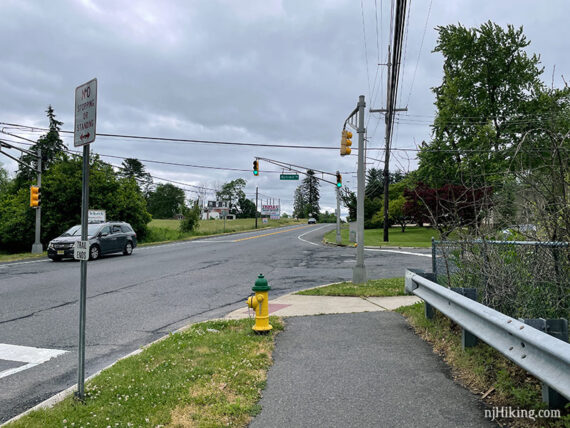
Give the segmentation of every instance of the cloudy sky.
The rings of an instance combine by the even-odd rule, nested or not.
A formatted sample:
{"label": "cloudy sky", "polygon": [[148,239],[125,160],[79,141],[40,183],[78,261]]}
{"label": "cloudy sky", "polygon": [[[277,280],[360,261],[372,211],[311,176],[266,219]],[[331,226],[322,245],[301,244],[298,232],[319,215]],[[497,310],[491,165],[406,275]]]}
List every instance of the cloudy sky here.
{"label": "cloudy sky", "polygon": [[[366,97],[367,109],[384,107],[386,67],[377,64],[386,62],[391,4],[388,0],[242,0],[164,1],[85,0],[0,0],[0,122],[46,127],[45,107],[52,105],[65,130],[73,130],[74,92],[77,86],[95,77],[98,81],[98,133],[253,143],[263,145],[319,146],[327,149],[253,147],[164,142],[98,137],[91,149],[116,166],[125,157],[139,157],[153,176],[212,189],[238,177],[247,180],[246,194],[254,199],[256,185],[263,199],[281,200],[282,210],[291,214],[296,181],[279,181],[280,168],[262,161],[258,178],[251,173],[254,156],[333,173],[342,170],[345,186],[356,189],[356,154],[341,158],[338,150],[343,122],[356,105],[359,94]],[[441,84],[442,56],[432,53],[436,40],[435,26],[461,23],[467,26],[478,26],[489,19],[501,25],[523,26],[527,38],[532,42],[527,51],[540,54],[544,70],[543,81],[563,86],[562,75],[570,82],[569,31],[570,2],[564,0],[534,1],[527,0],[479,1],[413,0],[408,2],[409,11],[399,93],[399,106],[408,106],[408,113],[400,114],[393,143],[394,148],[413,148],[431,136],[429,126],[434,113],[432,87]],[[368,167],[382,168],[384,131],[384,118],[367,112]],[[414,152],[395,152],[390,169],[412,170],[416,167]],[[334,185],[323,183],[321,190],[321,209],[331,211],[336,207]],[[3,126],[5,131],[36,140],[41,133],[28,133]],[[17,165],[0,153],[0,161],[12,174]],[[196,198],[195,188],[182,186],[191,200]],[[179,163],[192,166],[168,166],[147,161]],[[74,150],[71,134],[63,139]],[[13,137],[0,134],[7,141],[19,141]]]}

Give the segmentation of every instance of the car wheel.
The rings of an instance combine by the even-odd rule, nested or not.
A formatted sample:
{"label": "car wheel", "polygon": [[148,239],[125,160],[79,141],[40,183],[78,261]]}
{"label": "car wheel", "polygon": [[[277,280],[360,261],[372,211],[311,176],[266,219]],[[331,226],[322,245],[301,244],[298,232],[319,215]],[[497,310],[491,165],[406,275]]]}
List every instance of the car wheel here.
{"label": "car wheel", "polygon": [[90,248],[89,252],[90,260],[97,260],[99,257],[100,259],[100,249],[98,245],[92,245]]}
{"label": "car wheel", "polygon": [[132,254],[133,248],[132,242],[128,241],[125,246],[124,249],[123,254],[128,256]]}

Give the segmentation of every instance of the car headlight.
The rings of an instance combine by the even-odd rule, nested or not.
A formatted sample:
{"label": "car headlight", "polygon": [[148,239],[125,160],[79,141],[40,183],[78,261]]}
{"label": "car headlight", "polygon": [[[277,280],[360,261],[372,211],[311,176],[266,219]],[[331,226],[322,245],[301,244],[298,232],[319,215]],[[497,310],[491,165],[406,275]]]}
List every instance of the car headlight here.
{"label": "car headlight", "polygon": [[53,249],[54,247],[52,242],[50,241],[48,245],[48,248]]}

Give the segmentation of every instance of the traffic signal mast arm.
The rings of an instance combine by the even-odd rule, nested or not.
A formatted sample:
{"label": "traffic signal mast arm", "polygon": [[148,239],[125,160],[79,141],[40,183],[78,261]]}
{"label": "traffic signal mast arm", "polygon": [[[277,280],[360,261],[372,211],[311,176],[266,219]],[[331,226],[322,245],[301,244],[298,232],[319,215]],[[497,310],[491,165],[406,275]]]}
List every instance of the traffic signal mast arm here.
{"label": "traffic signal mast arm", "polygon": [[[300,174],[307,175],[306,171],[311,170],[322,175],[326,174],[331,176],[336,177],[337,173],[332,173],[311,168],[282,162],[270,159],[264,158],[259,158],[255,157],[256,161],[258,160],[262,160],[264,161],[288,170],[296,172]],[[335,185],[337,185],[337,183],[319,177],[315,175],[314,177],[319,180],[325,182]]]}

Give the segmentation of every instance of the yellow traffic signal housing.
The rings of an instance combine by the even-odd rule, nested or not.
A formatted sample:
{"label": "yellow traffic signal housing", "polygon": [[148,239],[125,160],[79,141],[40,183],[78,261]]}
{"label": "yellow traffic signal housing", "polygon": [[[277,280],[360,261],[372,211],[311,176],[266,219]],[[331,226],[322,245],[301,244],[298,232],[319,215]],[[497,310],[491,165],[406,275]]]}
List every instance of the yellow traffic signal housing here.
{"label": "yellow traffic signal housing", "polygon": [[30,207],[36,208],[39,207],[40,203],[40,190],[39,186],[31,186],[30,189]]}
{"label": "yellow traffic signal housing", "polygon": [[259,174],[259,165],[258,160],[254,160],[253,165],[253,174],[256,176],[260,175]]}
{"label": "yellow traffic signal housing", "polygon": [[352,139],[352,134],[350,131],[344,130],[342,131],[340,152],[341,156],[350,155],[351,151],[351,150],[350,146],[352,145],[351,137]]}

